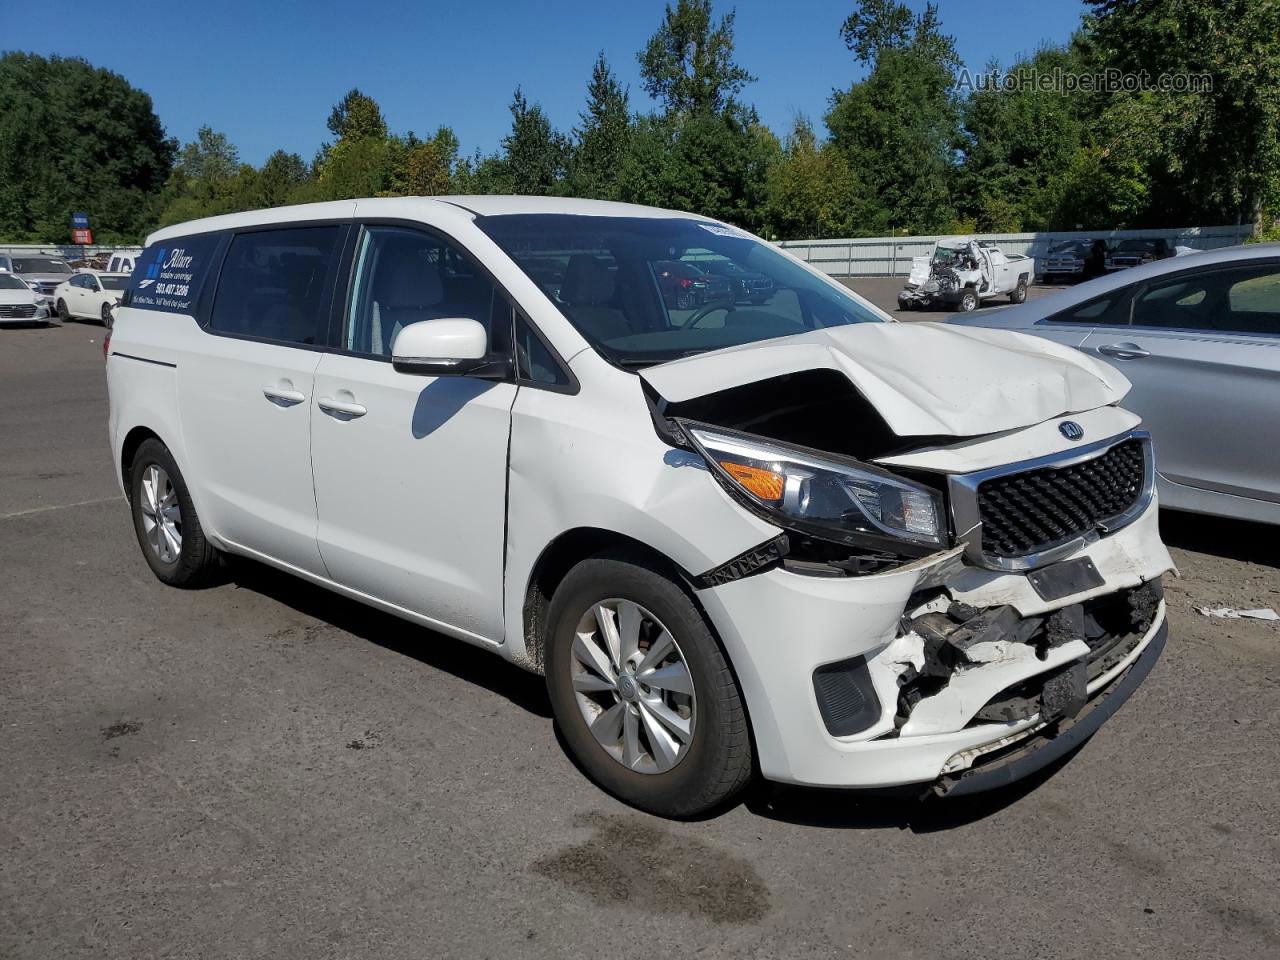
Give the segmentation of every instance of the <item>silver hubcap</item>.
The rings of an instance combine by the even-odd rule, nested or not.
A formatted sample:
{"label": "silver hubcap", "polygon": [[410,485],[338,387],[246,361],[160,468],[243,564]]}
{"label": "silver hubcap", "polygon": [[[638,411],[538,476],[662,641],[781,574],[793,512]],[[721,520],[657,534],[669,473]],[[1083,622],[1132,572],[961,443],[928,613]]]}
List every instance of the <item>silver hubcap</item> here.
{"label": "silver hubcap", "polygon": [[148,544],[160,561],[167,564],[177,562],[182,546],[182,519],[176,490],[165,470],[158,465],[152,464],[144,472],[141,485],[141,508],[144,531]]}
{"label": "silver hubcap", "polygon": [[651,612],[629,600],[609,599],[597,603],[584,614],[575,631],[570,669],[576,701],[593,736],[607,753],[630,770],[650,774],[666,772],[683,759],[691,743],[697,712],[692,678],[675,639]]}

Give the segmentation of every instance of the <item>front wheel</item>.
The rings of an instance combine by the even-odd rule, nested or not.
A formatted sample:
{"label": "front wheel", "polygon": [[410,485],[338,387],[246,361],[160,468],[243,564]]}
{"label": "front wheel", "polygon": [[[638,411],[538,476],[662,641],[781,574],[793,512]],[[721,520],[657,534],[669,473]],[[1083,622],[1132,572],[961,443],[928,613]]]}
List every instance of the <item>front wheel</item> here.
{"label": "front wheel", "polygon": [[72,318],[65,303],[62,299],[58,299],[56,303],[56,312],[59,320],[64,323],[68,322]]}
{"label": "front wheel", "polygon": [[711,630],[684,590],[668,576],[641,560],[619,553],[585,559],[568,573],[553,597],[548,618],[546,680],[554,714],[571,753],[593,780],[623,801],[659,816],[692,817],[725,803],[746,785],[753,771],[753,750],[746,715],[736,681]]}
{"label": "front wheel", "polygon": [[967,313],[975,311],[979,304],[977,294],[972,290],[966,290],[962,295],[957,305],[958,311]]}
{"label": "front wheel", "polygon": [[145,559],[158,579],[167,584],[180,587],[197,586],[216,567],[217,551],[205,537],[184,479],[169,451],[159,440],[151,439],[143,442],[135,454],[130,472],[131,509],[136,535]]}

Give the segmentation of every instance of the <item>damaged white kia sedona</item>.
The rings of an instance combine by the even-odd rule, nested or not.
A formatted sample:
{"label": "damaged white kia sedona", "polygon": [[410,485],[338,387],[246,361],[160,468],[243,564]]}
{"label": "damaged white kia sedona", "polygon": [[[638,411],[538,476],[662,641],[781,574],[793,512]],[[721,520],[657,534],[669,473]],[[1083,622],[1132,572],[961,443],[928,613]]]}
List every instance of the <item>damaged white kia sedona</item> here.
{"label": "damaged white kia sedona", "polygon": [[1158,535],[1152,451],[1137,417],[1119,406],[1129,383],[1111,368],[1042,338],[931,323],[902,324],[770,244],[703,217],[612,203],[543,198],[462,197],[354,200],[233,215],[168,227],[150,236],[112,330],[107,362],[112,449],[144,559],[164,583],[193,585],[226,553],[256,559],[544,674],[556,720],[575,759],[602,787],[643,810],[684,817],[722,805],[752,778],[843,788],[915,784],[952,796],[994,788],[1044,766],[1090,736],[1145,679],[1166,640],[1161,578],[1173,565]]}

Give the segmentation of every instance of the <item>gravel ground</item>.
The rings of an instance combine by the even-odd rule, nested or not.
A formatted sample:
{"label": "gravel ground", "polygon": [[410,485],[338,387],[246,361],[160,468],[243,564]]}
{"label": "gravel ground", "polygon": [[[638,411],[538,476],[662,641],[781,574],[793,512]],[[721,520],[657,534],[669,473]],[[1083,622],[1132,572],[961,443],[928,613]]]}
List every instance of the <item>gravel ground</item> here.
{"label": "gravel ground", "polygon": [[1204,619],[1193,605],[1280,606],[1276,544],[1271,528],[1172,516],[1163,521],[1183,577],[1167,583],[1172,627],[1168,649],[1142,690],[1069,762],[1010,792],[967,801],[929,802],[760,786],[740,805],[704,822],[668,823],[627,809],[596,790],[569,762],[556,738],[541,681],[482,653],[248,563],[232,564],[224,583],[190,593],[162,587],[143,564],[112,474],[106,443],[100,328],[76,324],[57,329],[0,331],[0,958],[273,957],[815,957],[1240,957],[1280,956],[1280,808],[1275,795],[1280,756],[1280,624]]}

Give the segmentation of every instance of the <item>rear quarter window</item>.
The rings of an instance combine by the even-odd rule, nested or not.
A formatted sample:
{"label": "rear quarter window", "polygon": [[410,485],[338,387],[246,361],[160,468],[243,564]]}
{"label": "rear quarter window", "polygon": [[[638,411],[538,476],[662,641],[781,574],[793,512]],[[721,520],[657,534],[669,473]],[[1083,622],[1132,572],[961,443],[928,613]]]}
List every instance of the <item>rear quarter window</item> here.
{"label": "rear quarter window", "polygon": [[129,283],[126,305],[132,308],[194,315],[197,302],[213,268],[222,237],[218,232],[165,240],[147,247],[138,258]]}

